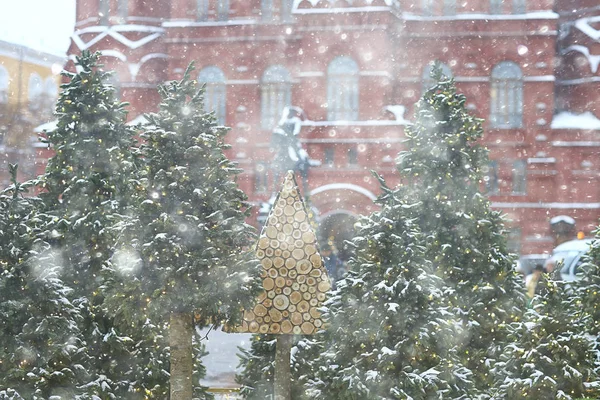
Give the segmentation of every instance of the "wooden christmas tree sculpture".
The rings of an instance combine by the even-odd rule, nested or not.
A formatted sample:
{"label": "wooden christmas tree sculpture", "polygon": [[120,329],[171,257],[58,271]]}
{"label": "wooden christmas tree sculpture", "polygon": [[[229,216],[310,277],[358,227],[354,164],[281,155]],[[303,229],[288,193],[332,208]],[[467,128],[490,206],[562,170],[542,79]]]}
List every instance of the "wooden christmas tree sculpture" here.
{"label": "wooden christmas tree sculpture", "polygon": [[256,253],[263,266],[262,275],[264,292],[259,296],[253,309],[245,312],[243,324],[236,331],[266,334],[314,334],[323,324],[319,310],[331,285],[317,247],[316,236],[310,225],[304,203],[301,198],[292,172],[288,170],[281,190],[268,217],[259,239]]}
{"label": "wooden christmas tree sculpture", "polygon": [[256,253],[263,266],[261,274],[264,290],[259,296],[252,310],[245,310],[242,325],[235,331],[278,335],[275,360],[275,400],[290,400],[290,353],[293,334],[312,335],[324,326],[321,314],[318,310],[322,306],[331,284],[317,246],[316,235],[312,229],[304,203],[301,197],[292,171],[288,171],[281,189],[270,212],[257,244]]}

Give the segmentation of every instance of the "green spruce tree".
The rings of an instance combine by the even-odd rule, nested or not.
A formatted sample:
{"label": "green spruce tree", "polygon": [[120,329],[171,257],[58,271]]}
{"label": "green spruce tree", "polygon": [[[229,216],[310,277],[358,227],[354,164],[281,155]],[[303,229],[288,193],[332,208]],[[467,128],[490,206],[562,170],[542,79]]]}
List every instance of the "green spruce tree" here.
{"label": "green spruce tree", "polygon": [[[256,334],[252,336],[250,349],[241,349],[238,355],[240,359],[239,367],[241,371],[236,377],[236,381],[241,387],[240,394],[244,399],[255,400],[272,400],[274,395],[275,353],[277,335],[267,335]],[[305,399],[305,384],[313,375],[313,366],[312,362],[323,348],[321,344],[323,342],[322,333],[314,336],[294,335],[291,360],[291,391],[292,399],[296,400]]]}
{"label": "green spruce tree", "polygon": [[72,290],[70,296],[83,317],[80,329],[86,340],[88,353],[91,358],[90,381],[82,387],[83,391],[101,398],[128,398],[143,397],[143,366],[150,361],[142,357],[145,348],[144,341],[151,343],[155,340],[148,330],[135,329],[146,321],[135,316],[130,320],[116,319],[106,307],[105,301],[109,288],[121,285],[122,279],[113,266],[120,224],[132,211],[135,183],[133,179],[137,161],[133,151],[135,131],[126,125],[126,104],[117,101],[114,87],[105,84],[109,79],[109,73],[102,71],[98,61],[100,55],[84,52],[77,60],[78,73],[63,72],[69,83],[64,84],[56,108],[57,128],[47,134],[47,141],[55,153],[49,160],[44,175],[39,178],[45,211],[53,217],[53,224],[46,230],[46,236],[60,256],[62,264],[61,278]]}
{"label": "green spruce tree", "polygon": [[308,396],[323,399],[398,399],[457,398],[468,393],[470,385],[469,371],[460,365],[452,347],[452,337],[460,333],[458,323],[447,311],[443,303],[442,281],[432,273],[431,266],[424,258],[423,238],[413,220],[406,218],[407,210],[415,206],[404,201],[401,191],[388,189],[381,179],[383,193],[377,201],[382,209],[362,218],[357,225],[356,237],[350,242],[355,252],[349,263],[349,271],[344,279],[338,282],[338,289],[328,302],[329,316],[328,340],[325,344],[325,350],[315,363],[314,377],[309,384]]}
{"label": "green spruce tree", "polygon": [[482,121],[469,114],[465,107],[466,97],[457,93],[454,81],[443,76],[439,68],[434,68],[437,85],[427,90],[417,105],[415,123],[406,129],[406,151],[401,152],[398,158],[398,171],[407,180],[402,190],[404,199],[417,204],[408,210],[407,217],[415,219],[426,240],[425,258],[431,262],[434,271],[443,284],[440,288],[452,313],[462,320],[465,336],[457,339],[455,345],[461,356],[462,363],[473,372],[475,382],[481,393],[491,388],[492,378],[490,368],[507,338],[507,326],[521,316],[525,301],[522,287],[513,271],[513,260],[507,249],[503,218],[500,212],[491,209],[489,200],[480,192],[483,168],[488,165],[487,150],[476,142],[483,136]]}
{"label": "green spruce tree", "polygon": [[142,135],[143,143],[140,149],[143,161],[140,178],[139,214],[129,222],[129,233],[123,237],[132,244],[131,250],[139,255],[139,268],[133,268],[126,289],[114,297],[121,305],[118,312],[139,313],[170,325],[168,334],[171,350],[170,373],[171,397],[176,393],[183,399],[191,399],[192,386],[198,384],[192,381],[192,348],[193,322],[199,327],[223,323],[234,324],[239,322],[241,310],[253,301],[259,290],[258,274],[260,265],[251,251],[255,238],[255,230],[244,221],[250,215],[246,197],[234,181],[240,171],[223,153],[229,146],[224,142],[228,129],[217,124],[214,114],[204,112],[202,91],[189,76],[194,67],[190,66],[180,81],[173,81],[159,87],[162,100],[157,113],[147,115],[148,122]]}
{"label": "green spruce tree", "polygon": [[600,225],[594,233],[596,238],[592,243],[589,250],[583,257],[583,261],[582,265],[578,267],[578,276],[581,278],[573,283],[573,297],[572,301],[573,305],[572,310],[576,313],[579,318],[585,322],[585,331],[595,339],[596,361],[598,369],[600,370]]}
{"label": "green spruce tree", "polygon": [[591,322],[588,315],[578,312],[581,307],[580,297],[572,292],[565,282],[541,279],[537,286],[541,287],[540,294],[535,296],[532,301],[533,306],[525,314],[523,320],[511,323],[509,327],[509,340],[493,370],[496,380],[494,398],[544,400],[568,400],[584,398],[600,398],[600,380],[595,369],[594,337],[586,332],[586,322]]}
{"label": "green spruce tree", "polygon": [[89,362],[86,352],[86,344],[78,328],[81,318],[79,311],[69,300],[71,289],[65,286],[58,276],[60,264],[55,263],[55,256],[49,245],[40,239],[39,235],[50,221],[45,215],[39,213],[40,201],[34,197],[22,197],[32,183],[21,184],[16,180],[17,168],[11,164],[12,185],[0,194],[0,399],[73,399],[79,392],[79,387],[87,382]]}

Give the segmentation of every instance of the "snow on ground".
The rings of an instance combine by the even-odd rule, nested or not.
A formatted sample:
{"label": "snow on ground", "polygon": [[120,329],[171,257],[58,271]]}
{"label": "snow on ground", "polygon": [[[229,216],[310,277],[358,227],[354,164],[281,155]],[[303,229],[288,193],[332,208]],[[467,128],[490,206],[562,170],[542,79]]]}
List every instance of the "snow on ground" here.
{"label": "snow on ground", "polygon": [[573,112],[561,112],[554,116],[551,125],[551,129],[588,129],[593,130],[595,129],[600,130],[600,120],[590,111],[580,114],[574,114]]}
{"label": "snow on ground", "polygon": [[[239,359],[237,355],[239,352],[238,345],[249,350],[251,334],[235,333],[225,333],[219,329],[213,330],[208,334],[208,339],[202,340],[209,354],[201,359],[206,369],[206,374],[205,378],[201,380],[201,384],[210,388],[236,388],[240,386],[235,383],[235,374],[241,371],[238,369]],[[208,328],[201,331],[202,337],[208,332]]]}

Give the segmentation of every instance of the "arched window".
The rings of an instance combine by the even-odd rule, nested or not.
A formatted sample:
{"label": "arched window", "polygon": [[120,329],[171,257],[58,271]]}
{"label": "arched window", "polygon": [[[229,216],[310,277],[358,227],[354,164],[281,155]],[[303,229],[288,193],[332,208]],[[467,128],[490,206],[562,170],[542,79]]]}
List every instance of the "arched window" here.
{"label": "arched window", "polygon": [[218,0],[217,3],[217,19],[220,21],[227,21],[229,18],[229,0]]}
{"label": "arched window", "polygon": [[200,21],[206,21],[208,18],[208,1],[210,0],[197,0],[197,20]]}
{"label": "arched window", "polygon": [[56,100],[58,96],[58,90],[56,81],[53,77],[49,77],[44,80],[36,73],[31,73],[29,80],[28,93],[29,109],[37,114],[37,116],[46,117],[53,113]]}
{"label": "arched window", "polygon": [[521,70],[518,65],[513,62],[506,61],[496,65],[492,71],[491,82],[491,90],[490,95],[491,99],[490,112],[490,123],[493,128],[517,128],[522,126],[523,106],[523,78]]}
{"label": "arched window", "polygon": [[40,109],[42,117],[47,117],[53,115],[55,107],[56,102],[58,97],[58,88],[57,83],[54,77],[47,77],[44,82],[43,92],[42,92],[40,100]]}
{"label": "arched window", "polygon": [[261,16],[263,20],[268,21],[272,20],[273,16],[272,10],[273,8],[273,0],[261,0]]}
{"label": "arched window", "polygon": [[262,77],[261,86],[261,125],[263,129],[273,129],[281,118],[283,109],[291,104],[291,80],[290,75],[287,69],[280,65],[275,65],[267,68]]}
{"label": "arched window", "polygon": [[490,0],[490,14],[501,14],[502,12],[502,7],[503,1],[501,0]]}
{"label": "arched window", "polygon": [[[435,85],[435,81],[431,75],[435,64],[435,62],[429,62],[423,70],[422,77],[422,93],[423,93]],[[441,70],[443,75],[451,79],[453,76],[452,72],[449,66],[443,63],[440,63]]]}
{"label": "arched window", "polygon": [[8,103],[9,76],[8,71],[4,67],[0,65],[0,105]]}
{"label": "arched window", "polygon": [[108,25],[109,20],[110,4],[110,0],[98,0],[99,2],[98,13],[99,13],[100,25]]}
{"label": "arched window", "polygon": [[328,120],[354,120],[358,119],[359,96],[359,69],[357,63],[349,57],[341,56],[333,60],[328,67],[327,97],[328,111]]}
{"label": "arched window", "polygon": [[217,66],[208,66],[201,70],[198,77],[198,81],[205,84],[204,109],[208,112],[214,112],[218,123],[222,125],[225,125],[226,109],[226,94],[225,75]]}
{"label": "arched window", "polygon": [[513,13],[516,14],[522,14],[526,12],[526,0],[513,0]]}
{"label": "arched window", "polygon": [[443,7],[443,14],[446,15],[455,15],[456,13],[456,0],[444,0]]}
{"label": "arched window", "polygon": [[32,73],[29,78],[28,92],[28,96],[29,108],[32,111],[36,111],[40,110],[40,101],[43,91],[43,81],[41,77],[36,73]]}

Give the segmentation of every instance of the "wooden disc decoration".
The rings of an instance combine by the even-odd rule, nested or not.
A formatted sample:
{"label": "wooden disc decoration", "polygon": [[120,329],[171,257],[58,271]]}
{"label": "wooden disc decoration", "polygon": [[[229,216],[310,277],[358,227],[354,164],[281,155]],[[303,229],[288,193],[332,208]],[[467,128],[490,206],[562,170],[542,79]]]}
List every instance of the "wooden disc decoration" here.
{"label": "wooden disc decoration", "polygon": [[317,246],[316,237],[308,221],[306,208],[302,200],[292,171],[288,171],[281,189],[261,233],[256,249],[256,254],[262,265],[263,293],[259,296],[253,309],[244,313],[244,325],[236,328],[237,332],[285,334],[315,334],[323,325],[321,314],[318,310],[322,306],[331,285]]}

